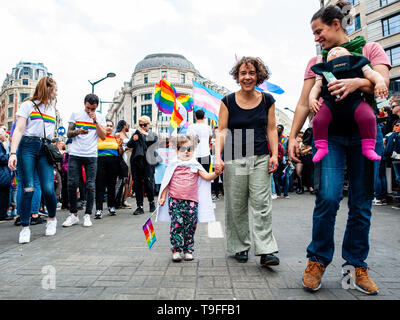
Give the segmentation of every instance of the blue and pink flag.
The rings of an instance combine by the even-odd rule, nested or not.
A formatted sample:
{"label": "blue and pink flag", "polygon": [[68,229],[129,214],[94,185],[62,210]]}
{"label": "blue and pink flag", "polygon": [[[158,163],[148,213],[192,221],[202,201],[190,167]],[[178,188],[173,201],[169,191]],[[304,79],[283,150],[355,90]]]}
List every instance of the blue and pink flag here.
{"label": "blue and pink flag", "polygon": [[282,88],[277,85],[271,83],[267,81],[265,81],[260,85],[255,87],[256,90],[261,91],[271,92],[277,94],[282,94],[285,92]]}
{"label": "blue and pink flag", "polygon": [[219,111],[223,95],[211,89],[207,88],[199,83],[193,80],[193,97],[194,111],[202,109],[205,113],[205,117],[218,122]]}

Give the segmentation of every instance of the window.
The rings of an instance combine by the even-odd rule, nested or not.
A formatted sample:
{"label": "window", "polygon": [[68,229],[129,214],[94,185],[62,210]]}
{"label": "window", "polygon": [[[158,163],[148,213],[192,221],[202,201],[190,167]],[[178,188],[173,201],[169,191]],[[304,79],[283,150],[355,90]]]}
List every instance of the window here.
{"label": "window", "polygon": [[392,93],[396,93],[396,94],[400,93],[400,78],[394,78],[396,79],[391,79],[390,82],[389,87],[389,91]]}
{"label": "window", "polygon": [[145,115],[149,117],[152,122],[152,105],[150,104],[148,105],[142,105],[141,108],[141,115],[143,116]]}
{"label": "window", "polygon": [[400,44],[399,46],[393,47],[386,50],[386,53],[388,56],[393,67],[394,66],[400,65]]}
{"label": "window", "polygon": [[352,25],[347,26],[347,28],[346,29],[348,34],[350,34],[356,31],[361,29],[361,19],[360,14],[358,14],[354,17],[354,21]]}
{"label": "window", "polygon": [[29,97],[29,94],[27,93],[20,93],[20,102],[23,102],[25,99]]}
{"label": "window", "polygon": [[132,113],[133,115],[132,124],[136,124],[137,118],[137,108],[135,108],[137,107],[133,108],[133,113]]}
{"label": "window", "polygon": [[161,71],[161,79],[163,79],[163,78],[167,79],[167,71]]}
{"label": "window", "polygon": [[14,94],[10,94],[9,97],[9,103],[11,103],[9,104],[14,103]]}
{"label": "window", "polygon": [[355,5],[359,3],[361,1],[359,0],[349,0],[349,1],[351,5]]}
{"label": "window", "polygon": [[185,74],[181,74],[180,77],[181,83],[184,84],[185,82]]}
{"label": "window", "polygon": [[386,36],[394,34],[400,32],[400,14],[398,14],[396,15],[386,19],[382,20],[383,36]]}
{"label": "window", "polygon": [[8,118],[14,117],[13,116],[14,112],[14,108],[13,107],[9,107],[11,108],[8,108]]}
{"label": "window", "polygon": [[137,97],[135,96],[133,99],[135,104],[137,101]]}
{"label": "window", "polygon": [[142,94],[141,97],[141,101],[151,100],[152,99],[152,95],[151,93],[149,94]]}
{"label": "window", "polygon": [[22,84],[27,86],[28,84],[28,79],[23,79],[22,82]]}
{"label": "window", "polygon": [[388,5],[397,1],[398,0],[380,0],[380,6],[382,7]]}
{"label": "window", "polygon": [[145,74],[144,77],[144,84],[147,84],[148,82],[148,74]]}

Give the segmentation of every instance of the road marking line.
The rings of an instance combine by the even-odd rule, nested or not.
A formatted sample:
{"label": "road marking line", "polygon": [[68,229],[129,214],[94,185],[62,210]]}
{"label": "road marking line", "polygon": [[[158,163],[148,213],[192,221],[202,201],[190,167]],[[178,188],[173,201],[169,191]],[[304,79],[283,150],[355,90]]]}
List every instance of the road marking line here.
{"label": "road marking line", "polygon": [[219,221],[215,221],[213,222],[209,222],[208,225],[208,234],[209,238],[224,238],[224,235],[221,224]]}

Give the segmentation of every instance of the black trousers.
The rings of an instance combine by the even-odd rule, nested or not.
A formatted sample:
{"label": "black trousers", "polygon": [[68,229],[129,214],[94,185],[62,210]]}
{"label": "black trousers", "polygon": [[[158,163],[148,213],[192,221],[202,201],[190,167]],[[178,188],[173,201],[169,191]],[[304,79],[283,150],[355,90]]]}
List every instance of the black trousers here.
{"label": "black trousers", "polygon": [[145,190],[149,202],[154,202],[154,167],[149,164],[144,156],[138,156],[131,160],[131,170],[133,182],[133,188],[135,191],[137,206],[143,206],[143,189]]}
{"label": "black trousers", "polygon": [[116,183],[119,171],[120,162],[118,157],[109,156],[107,157],[98,157],[97,171],[96,180],[96,210],[103,210],[103,203],[105,191],[107,187],[107,202],[108,208],[116,207]]}
{"label": "black trousers", "polygon": [[0,187],[0,217],[4,217],[3,218],[7,216],[7,213],[9,205],[10,187]]}

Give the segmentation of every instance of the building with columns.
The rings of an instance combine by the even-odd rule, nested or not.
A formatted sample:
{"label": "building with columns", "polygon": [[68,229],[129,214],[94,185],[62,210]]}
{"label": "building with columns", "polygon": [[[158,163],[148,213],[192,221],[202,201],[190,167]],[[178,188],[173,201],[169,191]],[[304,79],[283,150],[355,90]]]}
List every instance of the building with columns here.
{"label": "building with columns", "polygon": [[[364,36],[367,42],[376,42],[382,45],[391,62],[393,68],[390,71],[390,84],[389,88],[391,93],[400,93],[400,0],[349,0],[353,7],[353,15],[354,21],[352,25],[347,26],[347,32],[350,38],[353,39],[358,36]],[[337,0],[329,0],[327,1],[321,1],[321,6],[335,4]]]}
{"label": "building with columns", "polygon": [[[183,56],[178,54],[162,53],[148,55],[141,61],[136,66],[129,82],[125,82],[123,87],[115,95],[113,101],[108,110],[106,117],[114,122],[116,126],[119,121],[123,120],[127,121],[132,128],[138,127],[138,118],[143,115],[149,116],[152,124],[152,130],[161,134],[167,134],[169,129],[170,116],[159,111],[157,106],[154,102],[154,90],[155,86],[163,77],[171,83],[179,94],[187,94],[193,97],[193,79],[206,87],[225,95],[231,93],[228,89],[211,81],[203,77],[193,64]],[[285,131],[290,129],[291,119],[283,112],[277,110],[277,123],[282,123],[285,127]],[[188,112],[188,119],[185,119],[190,123],[194,123],[194,112]]]}
{"label": "building with columns", "polygon": [[[6,125],[8,130],[11,130],[13,123],[16,119],[16,113],[19,107],[24,100],[32,96],[35,90],[37,84],[42,77],[46,76],[51,77],[52,75],[42,63],[24,62],[20,62],[13,68],[11,73],[7,75],[2,85],[0,93],[0,123]],[[61,126],[62,121],[58,111],[56,108],[56,127]],[[55,100],[54,105],[57,104]]]}

